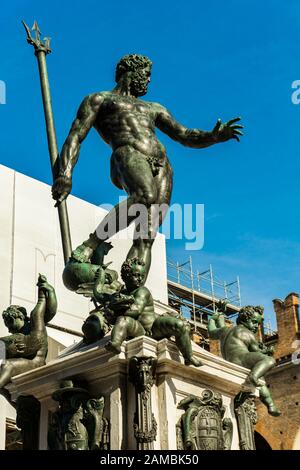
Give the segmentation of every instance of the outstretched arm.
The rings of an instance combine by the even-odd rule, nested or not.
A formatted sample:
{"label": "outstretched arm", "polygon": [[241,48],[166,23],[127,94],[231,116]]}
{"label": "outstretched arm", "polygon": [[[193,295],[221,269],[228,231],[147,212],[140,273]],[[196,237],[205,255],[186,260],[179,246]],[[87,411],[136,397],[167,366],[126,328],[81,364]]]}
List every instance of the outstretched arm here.
{"label": "outstretched arm", "polygon": [[213,314],[208,323],[208,329],[209,337],[212,339],[220,339],[222,335],[222,334],[226,332],[228,328],[225,323],[225,319],[224,315],[219,312],[217,312]]}
{"label": "outstretched arm", "polygon": [[54,183],[52,190],[53,197],[58,203],[63,201],[71,191],[72,185],[72,173],[78,159],[80,150],[80,146],[83,141],[94,124],[100,107],[103,101],[103,95],[96,93],[87,96],[83,101],[79,108],[76,118],[73,123],[68,136],[63,146],[60,158],[60,164],[59,173]]}
{"label": "outstretched arm", "polygon": [[43,331],[47,323],[53,318],[57,311],[57,301],[55,291],[53,287],[48,283],[45,276],[39,275],[38,284],[37,282],[38,290],[38,301],[30,316],[32,330],[37,331]]}
{"label": "outstretched arm", "polygon": [[158,104],[154,104],[156,112],[156,119],[155,123],[158,128],[172,139],[181,143],[182,145],[194,148],[202,148],[210,146],[217,143],[224,142],[230,139],[234,139],[239,141],[239,136],[242,135],[241,129],[244,127],[236,123],[241,120],[238,118],[233,119],[223,124],[219,118],[212,131],[205,131],[198,129],[189,129],[176,121],[166,108]]}

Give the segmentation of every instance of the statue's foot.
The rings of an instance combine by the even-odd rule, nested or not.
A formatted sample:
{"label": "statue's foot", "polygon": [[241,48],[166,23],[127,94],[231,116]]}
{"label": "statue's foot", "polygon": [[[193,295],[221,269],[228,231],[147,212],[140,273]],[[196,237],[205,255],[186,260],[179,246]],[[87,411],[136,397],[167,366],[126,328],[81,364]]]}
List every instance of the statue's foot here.
{"label": "statue's foot", "polygon": [[203,365],[203,363],[199,360],[197,359],[193,356],[189,357],[191,358],[185,358],[185,365],[194,365],[195,367],[199,367]]}
{"label": "statue's foot", "polygon": [[90,260],[93,254],[94,250],[88,246],[87,246],[84,244],[83,244],[79,246],[72,252],[71,258],[79,262],[83,263],[90,262]]}
{"label": "statue's foot", "polygon": [[110,341],[105,345],[105,347],[107,350],[116,354],[119,354],[121,351],[121,347],[118,343]]}
{"label": "statue's foot", "polygon": [[275,406],[275,404],[271,405],[269,405],[268,408],[268,413],[273,416],[276,417],[280,416],[281,414],[280,410]]}

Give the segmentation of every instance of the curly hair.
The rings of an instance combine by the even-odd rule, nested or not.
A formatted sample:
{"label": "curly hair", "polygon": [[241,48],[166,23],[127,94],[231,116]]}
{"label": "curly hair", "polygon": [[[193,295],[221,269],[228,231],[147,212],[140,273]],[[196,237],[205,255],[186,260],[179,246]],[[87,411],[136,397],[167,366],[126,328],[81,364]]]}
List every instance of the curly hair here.
{"label": "curly hair", "polygon": [[146,68],[147,67],[151,68],[152,64],[151,60],[145,56],[138,54],[129,54],[121,58],[116,67],[116,71],[115,78],[117,83],[118,83],[122,75],[126,73],[126,72],[135,71]]}
{"label": "curly hair", "polygon": [[137,265],[144,266],[145,266],[145,262],[141,260],[137,257],[133,257],[135,258],[128,259],[122,264],[121,271],[121,277],[124,282],[127,277],[132,271],[133,266]]}
{"label": "curly hair", "polygon": [[9,318],[16,318],[14,319],[20,318],[25,320],[29,320],[29,318],[27,316],[27,312],[25,308],[21,306],[15,305],[10,305],[2,314],[2,316],[4,321]]}
{"label": "curly hair", "polygon": [[242,324],[246,322],[256,314],[258,313],[259,315],[263,317],[264,308],[261,306],[250,306],[250,305],[242,308],[239,313],[236,322],[238,324]]}

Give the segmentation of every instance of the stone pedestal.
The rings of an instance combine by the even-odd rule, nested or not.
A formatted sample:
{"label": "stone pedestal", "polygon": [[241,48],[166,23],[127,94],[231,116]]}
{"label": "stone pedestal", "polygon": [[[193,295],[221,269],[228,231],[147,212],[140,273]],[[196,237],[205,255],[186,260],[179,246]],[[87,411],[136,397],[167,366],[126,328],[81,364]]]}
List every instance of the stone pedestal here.
{"label": "stone pedestal", "polygon": [[[232,450],[239,449],[239,438],[234,408],[234,398],[241,390],[249,370],[226,361],[193,344],[194,355],[204,363],[202,367],[186,366],[175,344],[167,340],[156,341],[148,337],[139,337],[123,343],[120,355],[113,355],[104,348],[109,336],[92,345],[85,347],[82,343],[64,350],[57,359],[38,369],[20,375],[13,378],[10,390],[14,399],[21,395],[32,395],[41,402],[39,437],[39,449],[47,449],[47,439],[49,415],[57,409],[57,403],[51,397],[53,392],[58,389],[62,380],[85,381],[91,396],[96,398],[103,396],[105,400],[104,416],[109,422],[109,431],[110,449],[115,450],[123,449],[152,448],[158,450],[175,450],[178,446],[178,424],[185,410],[177,408],[180,402],[192,395],[201,399],[204,390],[209,390],[221,397],[224,418],[230,418],[232,423]],[[149,371],[141,370],[136,382],[132,376],[132,358],[154,358],[145,362],[152,367],[153,379],[149,381]],[[138,429],[140,421],[136,414],[145,402],[145,416],[140,416],[147,428],[147,420],[155,424],[147,444],[140,444],[143,437],[142,429]],[[140,367],[141,360],[135,359],[135,367]]]}
{"label": "stone pedestal", "polygon": [[6,403],[4,398],[2,397],[0,397],[0,450],[5,450],[5,445],[6,427]]}

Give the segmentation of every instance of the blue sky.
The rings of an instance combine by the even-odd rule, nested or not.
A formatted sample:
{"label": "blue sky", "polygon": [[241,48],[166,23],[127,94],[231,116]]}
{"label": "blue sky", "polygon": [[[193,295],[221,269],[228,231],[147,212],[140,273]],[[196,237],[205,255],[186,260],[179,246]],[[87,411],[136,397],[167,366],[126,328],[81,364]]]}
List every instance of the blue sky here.
{"label": "blue sky", "polygon": [[[194,266],[203,271],[211,262],[219,278],[230,280],[240,275],[243,303],[264,304],[267,318],[272,312],[272,299],[285,297],[289,292],[300,290],[299,142],[300,105],[292,105],[292,81],[299,79],[300,3],[296,0],[244,0],[186,1],[171,0],[146,2],[138,1],[59,1],[43,2],[14,0],[1,6],[0,77],[7,84],[7,105],[0,105],[0,163],[48,183],[51,181],[36,63],[31,47],[27,46],[21,18],[30,24],[37,19],[44,34],[52,37],[53,53],[47,57],[59,146],[63,144],[78,105],[86,94],[114,87],[114,66],[123,54],[135,52],[147,55],[153,60],[153,72],[147,100],[158,101],[170,109],[176,118],[188,126],[210,130],[219,116],[223,121],[241,115],[246,133],[240,144],[234,141],[199,150],[185,148],[161,135],[173,165],[175,175],[173,203],[205,203],[205,246],[200,252],[185,252],[183,241],[168,241],[168,256],[183,262],[192,254]],[[96,204],[116,202],[121,192],[112,186],[109,177],[109,149],[92,130],[82,148],[80,160],[74,173],[73,194]]]}

